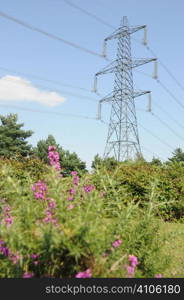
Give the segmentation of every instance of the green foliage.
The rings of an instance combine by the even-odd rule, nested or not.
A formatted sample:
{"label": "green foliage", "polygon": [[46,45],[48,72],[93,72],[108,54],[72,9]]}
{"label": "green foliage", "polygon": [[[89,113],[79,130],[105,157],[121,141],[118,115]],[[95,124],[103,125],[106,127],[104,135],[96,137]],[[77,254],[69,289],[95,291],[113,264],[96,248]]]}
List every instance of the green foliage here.
{"label": "green foliage", "polygon": [[94,161],[92,162],[92,166],[90,166],[94,169],[101,168],[106,168],[107,170],[111,170],[111,169],[116,167],[118,165],[118,161],[115,158],[111,157],[105,158],[101,158],[98,154],[94,157]]}
{"label": "green foliage", "polygon": [[[1,182],[0,213],[1,226],[0,239],[9,250],[11,254],[5,255],[0,249],[0,277],[22,277],[25,272],[32,273],[34,277],[75,277],[77,272],[91,269],[92,277],[127,277],[128,255],[137,255],[139,263],[135,271],[135,277],[153,277],[158,273],[163,272],[167,261],[161,253],[162,243],[153,217],[157,204],[154,197],[154,186],[150,192],[147,205],[143,210],[133,201],[129,201],[126,205],[122,199],[122,194],[117,191],[116,181],[109,175],[108,171],[98,170],[98,174],[85,174],[81,177],[78,185],[74,184],[72,176],[61,178],[54,168],[50,167],[48,172],[40,173],[40,177],[47,187],[42,199],[36,199],[31,187],[35,182],[35,175],[31,166],[29,172],[25,169],[26,180],[22,180],[22,176],[17,176],[17,170],[13,162],[0,165]],[[56,207],[52,208],[51,221],[45,220],[50,201],[56,203]],[[9,205],[9,213],[13,219],[13,224],[7,226],[5,208]],[[122,240],[121,244],[116,248],[111,245],[116,240]],[[72,188],[75,192],[72,201],[68,201],[68,197],[71,193]],[[108,189],[111,189],[111,199],[107,198],[104,192],[108,194]],[[37,259],[32,258],[33,253],[38,255]],[[91,190],[86,190],[86,186],[91,186]],[[14,255],[18,257],[17,261],[13,260]],[[96,181],[95,187],[90,184]]]}
{"label": "green foliage", "polygon": [[152,166],[153,165],[161,166],[162,164],[161,160],[158,158],[153,157],[152,161],[151,162]]}
{"label": "green foliage", "polygon": [[184,162],[184,153],[181,148],[177,148],[173,153],[173,157],[171,158],[169,158],[169,162]]}
{"label": "green foliage", "polygon": [[5,117],[5,116],[0,115],[0,119],[1,123],[0,128],[0,156],[2,157],[11,158],[9,157],[14,157],[18,154],[24,157],[29,156],[31,153],[31,147],[28,143],[26,139],[30,137],[33,133],[32,131],[26,131],[22,129],[21,129],[24,125],[23,123],[19,124],[17,123],[18,119],[17,115],[15,114],[10,114]]}
{"label": "green foliage", "polygon": [[62,173],[63,171],[64,175],[69,175],[71,172],[72,171],[76,170],[84,172],[86,171],[86,166],[85,162],[81,161],[75,152],[71,153],[69,151],[65,150],[58,144],[56,142],[55,138],[51,135],[50,134],[46,140],[41,140],[37,143],[37,147],[34,148],[34,152],[37,157],[42,160],[46,163],[48,163],[48,146],[52,146],[50,145],[56,146],[58,152],[59,152],[60,158],[60,162],[62,169]]}
{"label": "green foliage", "polygon": [[98,188],[99,189],[104,189],[107,205],[111,202],[113,190],[115,190],[117,194],[121,196],[121,200],[126,204],[133,200],[135,203],[139,203],[139,207],[145,207],[149,201],[150,191],[154,191],[154,197],[160,207],[157,209],[156,214],[162,217],[166,220],[181,219],[184,215],[184,167],[182,163],[171,163],[168,165],[158,165],[139,161],[138,163],[130,162],[120,163],[114,170],[112,167],[111,171],[108,171],[109,177],[109,181],[105,184],[99,179],[106,175],[107,170],[102,168],[100,173],[96,172],[94,175],[94,181]]}

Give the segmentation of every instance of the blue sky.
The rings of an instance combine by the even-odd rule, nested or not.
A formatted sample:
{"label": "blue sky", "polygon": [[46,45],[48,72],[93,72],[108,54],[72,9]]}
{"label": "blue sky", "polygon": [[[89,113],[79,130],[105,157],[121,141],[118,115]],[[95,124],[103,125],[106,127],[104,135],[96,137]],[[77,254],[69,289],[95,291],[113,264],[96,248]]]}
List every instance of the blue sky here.
{"label": "blue sky", "polygon": [[[86,161],[89,167],[96,153],[103,155],[108,126],[96,120],[71,117],[62,115],[48,114],[20,110],[14,106],[35,110],[81,115],[96,118],[98,96],[90,92],[93,84],[94,74],[109,63],[101,58],[81,51],[58,41],[54,40],[0,17],[1,50],[0,63],[0,71],[1,81],[6,76],[18,76],[25,82],[29,81],[29,86],[37,88],[41,93],[50,91],[57,92],[65,101],[53,106],[35,101],[39,94],[32,96],[32,101],[25,98],[22,90],[22,97],[13,100],[1,98],[0,102],[1,114],[18,113],[20,121],[24,122],[26,128],[35,131],[34,135],[29,139],[34,146],[40,139],[44,139],[50,134],[54,135],[58,143],[66,149],[76,152],[82,160]],[[131,25],[141,25],[146,24],[148,28],[148,44],[162,61],[184,86],[184,79],[183,75],[184,65],[183,55],[184,51],[183,33],[184,21],[183,14],[184,4],[182,0],[173,1],[165,0],[160,1],[132,0],[127,1],[121,0],[70,0],[74,3],[107,21],[114,26],[118,27],[123,16],[127,16]],[[0,10],[8,14],[79,45],[99,53],[101,52],[103,39],[114,31],[68,5],[61,0],[34,0],[30,1],[18,0],[1,1]],[[172,146],[173,150],[177,147],[184,147],[184,135],[182,129],[157,107],[157,103],[162,107],[184,126],[183,117],[184,110],[151,78],[135,71],[134,76],[135,87],[152,91],[153,111],[177,133],[182,137],[177,137],[150,114],[146,112],[147,100],[146,95],[136,99],[137,117],[141,124]],[[161,143],[141,128],[139,128],[140,140],[145,158],[150,159],[153,155],[143,149],[144,147],[155,153],[159,157],[166,159],[171,155],[172,149]],[[180,89],[163,68],[159,64],[158,68],[160,81],[164,83],[180,101],[184,103],[184,90]],[[106,75],[98,80],[99,91],[105,96],[111,91],[113,84],[113,76]],[[153,57],[148,49],[132,40],[132,56],[139,58]],[[108,54],[110,59],[114,59],[117,45],[115,40],[108,43]],[[61,82],[59,84],[38,80],[29,76],[21,75],[21,73],[31,74]],[[102,117],[107,123],[110,115],[110,105],[104,104]],[[152,75],[153,65],[149,64],[139,68],[139,71]],[[132,36],[141,42],[144,32],[139,32]],[[86,91],[64,86],[62,84],[78,86],[90,90]],[[11,80],[9,88],[13,90]],[[20,72],[19,74],[12,71]]]}

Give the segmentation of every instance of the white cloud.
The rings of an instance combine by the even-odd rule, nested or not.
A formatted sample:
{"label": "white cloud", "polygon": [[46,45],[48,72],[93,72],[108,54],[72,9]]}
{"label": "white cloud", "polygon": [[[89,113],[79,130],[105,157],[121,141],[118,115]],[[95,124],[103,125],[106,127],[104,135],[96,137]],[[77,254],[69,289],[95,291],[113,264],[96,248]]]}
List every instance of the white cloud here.
{"label": "white cloud", "polygon": [[20,77],[8,75],[0,78],[0,100],[7,101],[22,101],[26,102],[31,101],[37,102],[51,107],[59,104],[65,101],[65,98],[59,94],[55,92],[38,89],[38,88],[33,86],[31,82],[27,80]]}

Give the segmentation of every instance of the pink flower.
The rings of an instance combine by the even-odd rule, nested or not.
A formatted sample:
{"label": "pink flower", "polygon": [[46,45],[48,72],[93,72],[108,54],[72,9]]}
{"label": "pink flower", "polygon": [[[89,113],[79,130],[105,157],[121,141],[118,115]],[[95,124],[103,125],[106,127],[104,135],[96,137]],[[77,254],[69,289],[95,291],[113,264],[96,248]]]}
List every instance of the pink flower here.
{"label": "pink flower", "polygon": [[13,221],[13,219],[10,215],[9,217],[5,218],[5,223],[8,225],[12,225]]}
{"label": "pink flower", "polygon": [[17,255],[12,254],[10,258],[10,260],[14,263],[12,264],[17,264],[19,262],[20,258],[20,257],[17,253]]}
{"label": "pink flower", "polygon": [[49,146],[48,149],[49,153],[51,151],[55,151],[56,149],[56,147],[54,146]]}
{"label": "pink flower", "polygon": [[77,171],[72,171],[71,174],[73,177],[77,176],[78,172],[77,174]]}
{"label": "pink flower", "polygon": [[73,196],[69,196],[67,199],[68,201],[72,201],[73,200]]}
{"label": "pink flower", "polygon": [[52,209],[52,208],[56,208],[56,202],[53,200],[48,203],[48,207]]}
{"label": "pink flower", "polygon": [[59,159],[59,154],[56,150],[56,147],[54,146],[49,146],[48,149],[48,157],[50,165],[55,167],[55,169],[59,171],[60,169],[61,171],[61,168],[59,160],[60,158]]}
{"label": "pink flower", "polygon": [[52,224],[57,225],[59,224],[57,224],[57,220],[58,219],[54,218],[51,220]]}
{"label": "pink flower", "polygon": [[129,255],[129,260],[132,267],[136,267],[138,265],[138,261],[137,257],[133,255]]}
{"label": "pink flower", "polygon": [[91,270],[89,269],[85,270],[87,271],[77,273],[75,277],[78,278],[91,278],[92,276]]}
{"label": "pink flower", "polygon": [[114,241],[112,244],[113,247],[116,248],[118,247],[122,244],[122,240],[118,239],[119,240]]}
{"label": "pink flower", "polygon": [[11,253],[8,247],[4,246],[0,246],[0,251],[3,255],[8,257]]}
{"label": "pink flower", "polygon": [[23,278],[32,278],[33,276],[33,274],[31,273],[26,272],[23,274]]}
{"label": "pink flower", "polygon": [[30,257],[34,260],[38,258],[39,256],[39,254],[31,254]]}
{"label": "pink flower", "polygon": [[134,277],[135,272],[135,268],[132,266],[128,266],[127,269],[128,275],[132,277],[133,275]]}
{"label": "pink flower", "polygon": [[48,217],[52,217],[53,214],[51,210],[50,209],[46,209],[46,216]]}
{"label": "pink flower", "polygon": [[67,206],[67,210],[70,210],[74,208],[74,206],[75,205],[71,204]]}
{"label": "pink flower", "polygon": [[73,179],[73,184],[77,186],[79,183],[79,176],[75,176]]}
{"label": "pink flower", "polygon": [[157,274],[156,273],[155,278],[162,278],[162,274]]}
{"label": "pink flower", "polygon": [[51,222],[52,218],[50,217],[45,217],[43,220],[43,222],[47,223]]}
{"label": "pink flower", "polygon": [[75,189],[73,188],[71,189],[70,190],[70,194],[75,194]]}
{"label": "pink flower", "polygon": [[84,186],[84,190],[87,194],[88,193],[95,189],[95,186],[93,185],[88,185]]}
{"label": "pink flower", "polygon": [[44,182],[40,181],[39,181],[32,186],[32,191],[34,191],[34,195],[35,199],[44,199],[46,198],[47,186]]}
{"label": "pink flower", "polygon": [[3,212],[4,214],[8,214],[11,210],[9,206],[4,206],[3,208]]}

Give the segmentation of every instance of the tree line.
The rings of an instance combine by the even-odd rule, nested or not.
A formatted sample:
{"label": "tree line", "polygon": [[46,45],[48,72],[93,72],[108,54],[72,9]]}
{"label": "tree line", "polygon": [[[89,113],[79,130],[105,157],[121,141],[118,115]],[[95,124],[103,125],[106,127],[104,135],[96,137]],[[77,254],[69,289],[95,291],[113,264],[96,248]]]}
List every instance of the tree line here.
{"label": "tree line", "polygon": [[[58,152],[60,156],[60,163],[65,173],[67,174],[74,170],[86,171],[86,163],[79,158],[75,152],[71,153],[67,150],[63,149],[63,147],[57,143],[53,135],[48,135],[47,139],[38,141],[36,147],[34,147],[28,143],[28,139],[33,135],[33,131],[29,130],[23,130],[24,123],[18,123],[18,114],[9,114],[6,116],[0,115],[0,158],[7,158],[36,157],[48,164],[48,146],[52,145],[56,146]],[[105,166],[110,169],[116,166],[119,163],[113,158],[102,158],[97,154],[94,158],[92,164],[92,168],[94,169],[101,165]],[[184,162],[184,153],[181,148],[178,148],[172,153],[172,157],[168,159],[165,163],[180,162]],[[163,164],[159,158],[153,157],[151,164],[159,165]],[[137,160],[145,161],[144,157],[138,157]]]}

